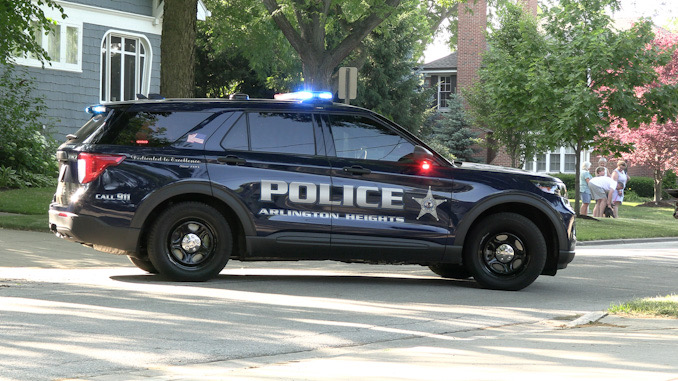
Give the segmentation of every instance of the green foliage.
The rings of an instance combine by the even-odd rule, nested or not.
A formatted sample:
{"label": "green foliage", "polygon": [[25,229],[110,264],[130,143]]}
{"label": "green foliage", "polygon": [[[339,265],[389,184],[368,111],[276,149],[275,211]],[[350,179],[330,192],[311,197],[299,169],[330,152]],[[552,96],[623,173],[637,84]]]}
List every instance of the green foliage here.
{"label": "green foliage", "polygon": [[36,97],[32,94],[33,88],[32,80],[24,74],[17,74],[11,64],[0,68],[0,187],[18,187],[43,186],[52,184],[56,175],[57,165],[54,153],[58,144],[43,127],[43,122],[45,118],[45,105],[42,99]]}
{"label": "green foliage", "polygon": [[478,134],[471,130],[471,124],[466,117],[461,98],[455,95],[448,100],[449,112],[441,113],[435,113],[428,117],[425,124],[425,129],[431,131],[430,136],[430,140],[436,142],[442,146],[455,157],[461,160],[468,161],[472,161],[472,156],[476,151],[473,146],[479,144]]}
{"label": "green foliage", "polygon": [[640,197],[645,198],[650,198],[654,197],[654,179],[647,177],[641,177],[633,176],[627,183],[626,190],[634,192]]}
{"label": "green foliage", "polygon": [[27,0],[4,0],[0,6],[0,65],[6,64],[10,61],[12,56],[18,55],[23,56],[33,56],[41,61],[50,60],[47,52],[43,50],[39,42],[36,41],[32,33],[27,33],[27,31],[33,31],[36,26],[43,30],[49,30],[56,22],[46,17],[41,7],[45,7],[55,9],[60,13],[62,18],[66,18],[62,7],[53,0],[39,0],[35,1]]}
{"label": "green foliage", "polygon": [[669,170],[664,173],[664,175],[662,181],[662,189],[674,189],[678,188],[678,177],[674,171],[670,170]]}
{"label": "green foliage", "polygon": [[553,174],[552,172],[551,176],[558,178],[563,181],[563,182],[566,186],[569,194],[570,194],[570,197],[574,197],[575,178],[576,174],[566,173],[557,173]]}
{"label": "green foliage", "polygon": [[522,6],[508,3],[499,12],[500,27],[494,29],[488,37],[488,44],[492,47],[483,58],[483,65],[479,71],[479,81],[462,94],[471,107],[470,112],[476,123],[493,131],[493,138],[507,153],[511,158],[513,167],[520,167],[526,157],[532,157],[539,150],[544,148],[541,140],[549,105],[553,103],[556,95],[551,93],[546,81],[548,68],[544,61],[539,59],[547,50],[545,37],[539,33],[535,19],[522,13]]}
{"label": "green foliage", "polygon": [[[432,89],[424,90],[421,85],[422,81],[420,74],[413,71],[417,59],[421,54],[419,41],[426,35],[417,27],[421,22],[417,9],[418,4],[410,2],[411,9],[388,20],[375,30],[365,39],[362,51],[366,56],[365,61],[360,70],[360,77],[358,85],[358,98],[351,103],[379,112],[415,134],[419,134],[432,102]],[[348,59],[358,59],[359,52]]]}

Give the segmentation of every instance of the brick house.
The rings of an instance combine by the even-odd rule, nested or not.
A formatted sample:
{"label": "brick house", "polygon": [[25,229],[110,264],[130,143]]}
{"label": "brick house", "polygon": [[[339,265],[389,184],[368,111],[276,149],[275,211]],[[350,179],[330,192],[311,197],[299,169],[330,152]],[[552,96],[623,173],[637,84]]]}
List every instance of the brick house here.
{"label": "brick house", "polygon": [[[446,100],[450,93],[454,93],[474,83],[477,78],[477,72],[481,65],[482,55],[487,45],[484,33],[487,28],[487,5],[485,0],[480,0],[461,5],[458,21],[458,51],[422,66],[426,86],[437,88],[435,99],[435,105],[441,113],[446,111]],[[568,147],[563,147],[540,154],[525,163],[524,169],[536,172],[559,173],[574,173],[576,164],[574,150]],[[506,166],[510,166],[510,158],[502,150],[497,151],[479,146],[480,150],[475,156],[479,161],[492,164]],[[537,8],[537,0],[521,0],[530,11],[536,14]],[[491,139],[492,130],[485,130],[477,129],[483,139]],[[582,161],[591,161],[591,152],[583,152]],[[464,6],[470,8],[470,12],[463,10]],[[597,156],[592,159],[597,162]]]}

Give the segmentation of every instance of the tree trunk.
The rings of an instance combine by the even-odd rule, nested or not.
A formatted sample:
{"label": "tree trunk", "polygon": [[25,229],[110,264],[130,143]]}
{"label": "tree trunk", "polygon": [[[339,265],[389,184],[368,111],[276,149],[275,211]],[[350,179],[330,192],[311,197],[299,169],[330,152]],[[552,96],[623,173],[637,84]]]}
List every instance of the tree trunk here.
{"label": "tree trunk", "polygon": [[197,0],[164,0],[164,9],[161,45],[161,62],[160,91],[162,96],[170,98],[190,98],[195,96],[195,51],[197,8]]}
{"label": "tree trunk", "polygon": [[578,142],[574,147],[575,151],[575,180],[574,178],[575,195],[574,208],[576,215],[580,215],[580,200],[581,196],[580,189],[581,167],[582,167],[581,158],[582,144]]}
{"label": "tree trunk", "polygon": [[659,170],[660,169],[655,169],[654,174],[654,202],[657,203],[661,201],[662,191],[662,187],[663,171]]}

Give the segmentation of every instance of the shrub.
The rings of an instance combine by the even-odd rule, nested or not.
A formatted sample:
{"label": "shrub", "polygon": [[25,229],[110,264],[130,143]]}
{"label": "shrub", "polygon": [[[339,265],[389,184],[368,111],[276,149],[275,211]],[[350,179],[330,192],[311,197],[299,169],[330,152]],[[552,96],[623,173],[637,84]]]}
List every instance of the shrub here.
{"label": "shrub", "polygon": [[552,176],[558,178],[564,182],[570,195],[570,197],[574,197],[575,187],[575,174],[563,173],[556,173],[554,174],[549,174]]}
{"label": "shrub", "polygon": [[635,192],[639,197],[644,198],[654,198],[654,179],[647,177],[632,177],[627,184],[626,190]]}
{"label": "shrub", "polygon": [[57,174],[57,164],[54,154],[58,143],[51,137],[43,122],[47,121],[45,113],[46,107],[42,99],[33,95],[34,86],[32,78],[27,77],[24,73],[17,73],[15,68],[10,65],[0,66],[0,187],[25,187],[50,185]]}

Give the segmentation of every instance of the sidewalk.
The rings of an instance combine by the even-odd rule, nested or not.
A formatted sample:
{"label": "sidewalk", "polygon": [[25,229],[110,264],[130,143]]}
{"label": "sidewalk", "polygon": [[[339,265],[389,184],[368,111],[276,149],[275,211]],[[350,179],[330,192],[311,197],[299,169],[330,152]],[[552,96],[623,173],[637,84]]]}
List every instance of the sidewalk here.
{"label": "sidewalk", "polygon": [[383,342],[356,347],[336,348],[243,360],[238,359],[201,364],[157,368],[131,373],[103,375],[79,379],[99,381],[146,380],[344,380],[360,379],[381,380],[544,380],[678,380],[678,319],[643,319],[613,316],[607,316],[596,322],[563,329],[567,322],[547,321],[532,324],[512,325],[437,336],[433,338],[417,337],[403,340]]}

